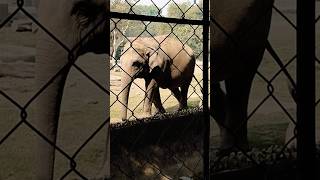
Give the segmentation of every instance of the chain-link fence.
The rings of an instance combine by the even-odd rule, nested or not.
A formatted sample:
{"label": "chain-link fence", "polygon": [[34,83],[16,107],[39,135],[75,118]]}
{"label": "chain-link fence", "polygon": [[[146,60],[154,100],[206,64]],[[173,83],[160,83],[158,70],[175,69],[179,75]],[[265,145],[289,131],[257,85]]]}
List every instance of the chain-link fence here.
{"label": "chain-link fence", "polygon": [[[62,159],[62,163],[55,165],[59,172],[53,177],[60,179],[80,178],[85,180],[96,173],[98,158],[108,146],[103,145],[107,140],[105,136],[109,121],[111,125],[110,167],[112,179],[181,179],[186,178],[199,179],[220,178],[238,176],[272,179],[289,177],[296,174],[289,171],[298,159],[298,167],[303,163],[302,159],[307,154],[313,157],[312,141],[304,141],[309,138],[303,130],[295,126],[313,129],[312,123],[308,126],[302,116],[301,105],[308,108],[308,102],[301,101],[302,96],[311,99],[312,82],[301,78],[295,83],[296,70],[302,64],[295,65],[296,59],[303,58],[298,44],[304,41],[295,39],[298,27],[304,24],[296,24],[296,10],[294,2],[265,0],[261,1],[248,0],[240,4],[235,0],[223,1],[195,1],[169,0],[165,1],[127,0],[100,1],[88,0],[79,0],[80,3],[66,6],[78,6],[80,10],[73,8],[69,15],[83,18],[78,21],[79,29],[77,42],[72,44],[48,23],[41,22],[29,8],[30,2],[26,3],[22,0],[17,0],[14,7],[0,18],[0,31],[7,32],[9,25],[18,31],[47,34],[55,45],[64,51],[67,62],[44,80],[35,93],[29,92],[23,103],[13,97],[9,87],[0,87],[2,109],[9,107],[10,111],[1,110],[8,119],[20,119],[12,124],[7,124],[8,120],[4,120],[1,129],[0,148],[5,146],[3,156],[8,155],[8,148],[16,135],[25,127],[25,132],[32,134],[57,151],[57,160]],[[47,92],[71,67],[76,72],[84,76],[93,87],[89,90],[72,83],[65,86],[89,92],[78,95],[82,98],[94,94],[94,100],[90,100],[85,107],[88,117],[76,110],[69,112],[80,115],[71,117],[69,128],[79,126],[79,130],[73,129],[74,133],[66,133],[66,137],[75,135],[75,138],[61,143],[50,137],[40,127],[33,123],[31,106]],[[106,78],[101,71],[95,76],[97,69],[90,69],[79,62],[78,55],[91,51],[97,52],[97,42],[107,44],[110,54],[105,63],[110,65],[103,71],[110,72],[110,82],[105,82]],[[17,173],[9,169],[13,165],[7,165],[6,173],[0,173],[0,179],[4,178],[24,176],[27,172]],[[6,82],[17,76],[1,67],[0,80]],[[90,41],[101,27],[109,29],[110,35],[99,36],[100,41]],[[102,106],[110,106],[110,116],[94,110]],[[13,21],[19,16],[27,17],[28,22]],[[210,102],[213,113],[209,120],[209,87],[211,97]],[[8,67],[9,60],[0,59],[2,67]],[[92,123],[79,122],[75,123],[75,119],[83,119]],[[78,142],[72,148],[65,145],[71,142]],[[309,105],[309,116],[304,115],[312,120],[312,111]],[[293,148],[296,144],[298,136],[298,154]],[[33,75],[21,73],[31,80]],[[269,37],[268,33],[272,12],[272,18]],[[111,12],[105,13],[105,4]],[[30,65],[23,64],[19,71]],[[318,111],[319,96],[315,105]],[[3,164],[10,164],[7,157]],[[32,58],[23,62],[35,62]],[[299,147],[302,141],[306,149]],[[110,105],[105,105],[105,100],[110,101]],[[93,148],[89,144],[100,144]],[[26,172],[32,168],[21,168]],[[319,13],[314,23],[319,21]],[[93,66],[102,66],[95,62]],[[74,106],[81,101],[77,102],[69,105]],[[305,91],[302,86],[309,86]],[[64,97],[71,97],[72,92]],[[317,67],[320,61],[316,58]],[[224,79],[224,83],[216,82]],[[19,114],[18,118],[11,114]],[[87,130],[83,131],[83,123]],[[289,122],[292,127],[287,129]],[[209,17],[209,2],[211,9]],[[67,132],[66,127],[61,132]],[[22,41],[16,40],[21,45]],[[209,70],[211,77],[209,82]]]}
{"label": "chain-link fence", "polygon": [[[111,126],[112,130],[111,137],[111,171],[114,179],[178,179],[182,177],[192,177],[201,179],[201,172],[204,168],[203,163],[203,121],[198,119],[203,119],[202,110],[202,100],[209,97],[203,97],[204,86],[208,86],[208,80],[204,80],[204,69],[208,72],[208,61],[204,61],[208,55],[208,43],[202,43],[208,40],[208,33],[202,34],[208,26],[204,26],[208,20],[208,16],[204,16],[205,3],[201,1],[197,2],[185,1],[169,1],[165,2],[159,1],[112,1],[111,6],[111,41],[112,47],[110,67],[112,81],[111,82]],[[155,104],[155,108],[151,108],[151,104]]]}
{"label": "chain-link fence", "polygon": [[[102,160],[103,152],[108,150],[106,135],[108,131],[109,119],[107,115],[109,92],[108,87],[108,64],[105,60],[105,56],[84,56],[78,57],[86,51],[84,46],[91,40],[91,35],[96,33],[98,28],[108,29],[106,24],[108,2],[82,1],[40,1],[18,0],[4,2],[8,8],[7,15],[1,18],[0,26],[1,34],[1,110],[1,165],[0,179],[87,179],[98,174],[98,167]],[[96,12],[99,17],[86,21],[91,25],[83,24],[82,18],[91,18],[90,10]],[[57,20],[58,16],[63,16],[65,20],[70,22],[61,26],[61,21]],[[108,166],[105,167],[102,177],[108,177]],[[63,84],[69,71],[68,83]],[[64,97],[61,103],[63,89],[65,89]],[[58,31],[65,28],[64,34]],[[82,63],[89,60],[90,64]],[[59,114],[61,119],[58,127]],[[105,46],[107,40],[102,40]],[[41,11],[36,11],[38,6]],[[58,129],[59,135],[55,136]],[[53,90],[53,95],[49,92]]]}
{"label": "chain-link fence", "polygon": [[[303,171],[306,175],[307,170],[301,167],[303,154],[307,152],[308,155],[315,157],[314,145],[315,141],[314,124],[305,122],[314,118],[315,111],[313,103],[315,99],[313,84],[315,78],[314,69],[313,52],[309,52],[309,57],[302,57],[302,54],[306,55],[302,45],[304,41],[303,36],[307,37],[305,29],[301,19],[306,14],[302,8],[303,4],[298,4],[297,9],[302,14],[296,14],[296,3],[289,1],[275,1],[274,5],[268,4],[272,1],[261,1],[262,6],[252,6],[257,8],[259,12],[251,11],[246,12],[252,16],[243,23],[243,27],[234,32],[229,29],[231,25],[224,22],[222,17],[214,18],[214,25],[216,32],[212,32],[215,41],[220,40],[222,33],[227,42],[228,49],[237,54],[235,57],[218,51],[217,62],[225,57],[232,58],[244,58],[249,60],[242,60],[246,63],[250,62],[250,55],[242,53],[247,51],[242,48],[248,48],[252,53],[259,50],[259,44],[253,47],[245,43],[254,43],[252,39],[256,39],[255,34],[269,15],[272,10],[272,20],[270,34],[266,43],[266,53],[256,74],[251,91],[249,106],[249,113],[235,123],[230,122],[234,117],[228,113],[238,113],[238,118],[241,114],[231,108],[239,108],[238,103],[241,99],[233,96],[240,95],[245,96],[246,94],[240,94],[243,87],[241,83],[246,83],[238,77],[234,79],[240,83],[236,83],[231,80],[225,82],[226,100],[231,99],[237,106],[226,104],[226,114],[215,112],[214,117],[219,120],[220,131],[226,135],[222,141],[227,143],[228,147],[224,153],[218,152],[212,154],[211,170],[220,177],[235,177],[241,175],[258,179],[262,178],[271,179],[293,178],[296,174],[287,169],[295,167],[296,158],[298,158],[298,169]],[[219,90],[213,90],[213,100],[219,101],[222,97],[219,88],[213,87]],[[314,21],[310,12],[309,35],[314,29]],[[248,152],[246,138],[241,138],[241,135],[248,135],[251,147]],[[308,60],[312,60],[309,64],[308,68],[301,64]],[[304,128],[309,129],[310,136],[305,135]],[[294,64],[300,54],[300,59],[298,65]],[[309,73],[310,81],[306,80],[307,76],[301,75]],[[295,20],[300,18],[300,24],[296,25]],[[233,92],[231,88],[237,88],[238,93]],[[226,18],[230,12],[225,13],[221,12]],[[308,103],[303,102],[303,98],[309,99]],[[280,134],[276,133],[277,129],[282,129]],[[300,95],[295,94],[300,87]],[[314,38],[309,37],[310,45]],[[309,12],[313,10],[309,3]],[[243,68],[238,63],[236,68]],[[311,171],[314,164],[308,167]],[[218,173],[226,169],[226,173]],[[223,108],[215,107],[224,112]],[[222,5],[216,0],[216,5]],[[296,33],[300,39],[296,40]],[[295,82],[296,77],[299,88]],[[237,86],[232,87],[232,82]],[[293,150],[298,146],[298,151]],[[273,141],[268,140],[271,136]],[[230,95],[228,96],[228,85]],[[302,81],[307,84],[302,85]],[[213,54],[213,63],[215,57]],[[307,68],[302,70],[299,68]],[[295,107],[297,102],[297,110]],[[309,144],[305,142],[309,140]]]}

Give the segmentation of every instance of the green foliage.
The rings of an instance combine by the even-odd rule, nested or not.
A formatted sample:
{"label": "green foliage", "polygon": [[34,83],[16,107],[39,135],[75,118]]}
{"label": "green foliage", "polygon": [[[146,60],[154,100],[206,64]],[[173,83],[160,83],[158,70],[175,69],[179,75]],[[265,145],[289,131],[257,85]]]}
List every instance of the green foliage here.
{"label": "green foliage", "polygon": [[[180,25],[176,25],[173,30],[173,32],[182,42],[187,44],[194,50],[196,57],[200,56],[198,57],[201,61],[202,57],[201,53],[203,48],[202,45],[202,33],[203,29],[202,26]],[[168,9],[167,15],[170,17],[181,18],[192,19],[201,20],[203,15],[202,10],[202,3],[198,4],[192,4],[188,1],[180,4],[170,3]]]}
{"label": "green foliage", "polygon": [[[121,20],[116,22],[116,27],[120,30],[127,26],[129,27],[125,33],[125,37],[148,36],[155,36],[159,35],[170,34],[180,39],[182,43],[188,44],[194,51],[196,56],[201,60],[202,44],[202,26],[181,25],[164,23],[135,21]],[[166,14],[159,12],[159,9],[153,5],[149,5],[135,4],[130,10],[130,4],[133,5],[136,1],[132,0],[128,0],[129,4],[123,0],[112,0],[111,3],[111,10],[113,11],[127,13],[129,12],[141,15],[154,16],[160,15],[165,16],[172,18],[182,18],[200,20],[202,19],[202,0],[197,4],[193,4],[189,1],[184,2],[179,4],[172,2],[167,5],[167,9]],[[114,24],[110,26],[113,28]]]}
{"label": "green foliage", "polygon": [[194,19],[201,20],[202,18],[202,3],[198,4],[192,4],[192,3],[188,1],[178,4],[173,2],[169,3],[167,13],[168,17],[179,18]]}
{"label": "green foliage", "polygon": [[[126,1],[122,0],[112,0],[111,2],[111,6],[110,8],[112,12],[121,12],[125,13],[129,12],[130,8],[130,3],[129,5]],[[129,0],[128,2],[130,2]]]}
{"label": "green foliage", "polygon": [[141,15],[153,16],[157,16],[159,12],[159,10],[153,5],[134,5],[132,9],[134,13]]}
{"label": "green foliage", "polygon": [[[159,12],[159,10],[153,5],[135,5],[131,8],[130,4],[133,5],[135,1],[131,0],[127,1],[127,2],[123,0],[114,0],[112,1],[111,2],[111,11],[117,12],[128,13],[133,13],[141,15],[153,16],[157,16]],[[125,33],[124,35],[128,37],[134,37],[139,35],[144,31],[146,26],[149,23],[145,22],[139,21],[117,20],[115,18],[111,24],[111,29],[113,29],[116,23],[116,28],[120,30],[125,29],[123,28],[127,26],[129,27]]]}

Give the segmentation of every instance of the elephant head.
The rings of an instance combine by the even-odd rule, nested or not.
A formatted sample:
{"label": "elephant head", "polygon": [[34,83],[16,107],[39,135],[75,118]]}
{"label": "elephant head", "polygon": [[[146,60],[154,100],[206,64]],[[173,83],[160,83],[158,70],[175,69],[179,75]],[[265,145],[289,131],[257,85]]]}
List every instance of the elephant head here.
{"label": "elephant head", "polygon": [[[79,56],[88,52],[101,53],[108,53],[108,47],[107,38],[109,35],[109,22],[106,15],[109,8],[109,1],[103,0],[41,0],[38,9],[38,15],[40,24],[42,25],[37,33],[37,42],[36,46],[37,50],[36,59],[36,79],[37,89],[44,89],[37,98],[36,127],[39,131],[51,144],[42,139],[37,142],[37,157],[35,179],[43,180],[47,179],[49,180],[53,179],[54,155],[55,148],[51,145],[56,143],[57,131],[60,107],[65,81],[71,66],[68,62],[74,62]],[[108,142],[106,142],[106,159],[102,172],[103,177],[108,178],[110,173],[109,168]],[[106,73],[106,81],[108,78],[109,73]],[[103,112],[105,115],[107,118],[107,112]],[[106,95],[106,102],[108,102],[108,98]],[[49,82],[49,86],[44,86]]]}
{"label": "elephant head", "polygon": [[121,117],[123,120],[127,119],[127,111],[129,95],[132,82],[137,78],[143,78],[151,80],[152,79],[151,72],[153,68],[158,67],[163,65],[164,60],[158,56],[157,47],[146,46],[144,42],[143,44],[141,37],[135,40],[136,41],[126,43],[126,44],[123,50],[123,53],[120,59],[122,68],[121,81],[122,86],[121,103],[121,113],[122,111]]}
{"label": "elephant head", "polygon": [[[75,2],[72,8],[71,12],[71,16],[76,24],[77,30],[79,34],[77,38],[84,38],[83,42],[81,42],[79,47],[77,50],[78,56],[88,52],[91,52],[99,54],[105,53],[109,50],[107,47],[106,42],[109,35],[109,30],[107,27],[107,22],[106,11],[107,3],[106,1],[90,0],[80,0]],[[89,36],[84,39],[85,34]],[[79,41],[79,39],[75,41]]]}

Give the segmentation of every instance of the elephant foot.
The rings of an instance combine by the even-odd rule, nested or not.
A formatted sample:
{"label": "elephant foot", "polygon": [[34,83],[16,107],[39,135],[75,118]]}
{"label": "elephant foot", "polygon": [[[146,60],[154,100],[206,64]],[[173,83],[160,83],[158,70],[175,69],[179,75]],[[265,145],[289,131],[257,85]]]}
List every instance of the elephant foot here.
{"label": "elephant foot", "polygon": [[248,152],[250,150],[249,146],[237,148],[238,147],[232,146],[234,147],[225,148],[221,148],[218,150],[217,155],[218,157],[222,157],[227,156],[233,152],[240,152],[238,151],[244,152]]}
{"label": "elephant foot", "polygon": [[166,112],[164,108],[160,109],[157,109],[154,113],[154,115],[162,114],[166,113]]}
{"label": "elephant foot", "polygon": [[179,107],[178,111],[181,111],[187,109],[189,108],[186,106],[182,107]]}
{"label": "elephant foot", "polygon": [[152,116],[151,112],[143,112],[142,115],[141,115],[137,118],[147,118]]}
{"label": "elephant foot", "polygon": [[[297,150],[297,142],[295,138],[294,140],[293,140],[289,143],[287,145],[287,149],[296,150]],[[287,141],[286,140],[286,142],[287,142]]]}
{"label": "elephant foot", "polygon": [[245,151],[249,150],[249,144],[248,140],[247,135],[244,131],[236,133],[231,133],[230,131],[232,130],[226,130],[225,128],[221,128],[221,138],[220,149],[225,150],[234,150],[232,149],[238,150]]}
{"label": "elephant foot", "polygon": [[125,122],[129,120],[127,119],[122,119],[121,118],[122,122]]}
{"label": "elephant foot", "polygon": [[295,128],[295,124],[291,122],[290,122],[288,126],[286,131],[286,135],[285,142],[288,143],[287,146],[288,149],[296,150],[297,146],[297,139],[296,139],[294,134]]}
{"label": "elephant foot", "polygon": [[228,156],[230,153],[238,151],[235,149],[237,148],[230,147],[232,148],[223,149],[219,149],[217,153],[216,154],[217,157],[221,157]]}
{"label": "elephant foot", "polygon": [[249,144],[247,142],[239,143],[234,144],[236,143],[223,143],[222,141],[220,148],[223,149],[232,149],[245,150],[245,151],[249,149]]}
{"label": "elephant foot", "polygon": [[222,141],[220,147],[221,151],[229,152],[240,151],[240,150],[243,151],[248,151],[250,149],[249,144],[247,141],[244,141],[235,143],[234,140],[228,141]]}
{"label": "elephant foot", "polygon": [[154,113],[153,116],[156,116],[166,113],[166,111],[162,112],[158,111]]}

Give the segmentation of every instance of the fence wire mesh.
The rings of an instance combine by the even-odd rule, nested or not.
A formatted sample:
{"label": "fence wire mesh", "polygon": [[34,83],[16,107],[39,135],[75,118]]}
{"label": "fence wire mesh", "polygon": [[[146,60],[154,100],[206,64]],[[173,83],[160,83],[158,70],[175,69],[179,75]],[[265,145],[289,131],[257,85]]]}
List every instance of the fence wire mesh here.
{"label": "fence wire mesh", "polygon": [[[184,176],[196,179],[203,179],[203,165],[206,157],[202,139],[206,138],[204,133],[197,131],[203,130],[203,124],[196,120],[205,118],[201,113],[203,108],[202,101],[208,100],[210,93],[203,95],[204,90],[210,82],[204,76],[210,69],[204,69],[208,54],[204,54],[204,48],[208,48],[209,44],[202,44],[208,41],[203,34],[206,23],[204,16],[204,7],[209,6],[208,1],[185,1],[173,0],[161,1],[123,0],[105,1],[111,4],[111,15],[104,14],[105,18],[89,29],[87,33],[75,47],[70,48],[46,27],[41,24],[28,5],[32,1],[16,0],[10,13],[3,16],[0,12],[0,31],[4,32],[21,16],[27,17],[29,21],[16,31],[42,31],[47,34],[68,53],[68,63],[39,89],[22,103],[13,97],[6,87],[0,89],[1,99],[1,104],[5,104],[12,109],[8,114],[19,113],[18,121],[11,125],[2,124],[0,142],[0,149],[13,139],[19,129],[25,128],[48,143],[55,148],[61,158],[68,163],[67,167],[56,176],[57,179],[69,179],[73,177],[88,179],[89,172],[79,163],[78,158],[91,141],[98,143],[96,138],[110,120],[114,134],[111,134],[111,172],[113,179],[178,179]],[[255,28],[266,15],[268,11],[272,11],[272,21],[269,38],[270,45],[256,73],[250,97],[249,111],[245,120],[241,122],[233,129],[226,124],[220,124],[234,136],[238,136],[242,126],[248,126],[248,133],[250,145],[254,149],[248,149],[236,144],[231,148],[235,153],[223,153],[216,151],[220,141],[218,135],[219,129],[211,116],[210,133],[210,168],[214,175],[224,170],[255,166],[264,168],[268,165],[276,166],[280,161],[295,159],[295,151],[288,148],[289,143],[296,140],[296,130],[291,138],[285,139],[285,132],[288,123],[296,124],[295,109],[295,104],[285,82],[294,88],[296,54],[295,50],[296,16],[295,5],[290,2],[278,2],[255,15],[256,20],[240,33],[241,41],[250,40],[250,30]],[[110,97],[110,118],[97,121],[92,129],[72,151],[50,140],[36,128],[29,118],[31,111],[30,107],[54,80],[70,66],[96,86],[98,92]],[[76,50],[104,21],[110,21],[110,61],[106,71],[110,70],[110,89],[105,88],[89,71],[77,63]],[[179,68],[183,65],[173,63],[182,54],[195,63],[189,86],[167,90],[159,89],[159,87],[167,87],[170,80],[164,78],[164,74],[152,68],[150,61],[161,55],[170,62],[171,71],[175,71],[177,77],[184,75],[185,68]],[[237,48],[241,47],[224,26],[212,15],[210,19],[218,30],[225,33],[226,38],[230,38],[235,48],[232,53],[237,53]],[[123,102],[122,96],[131,85],[129,103]],[[136,78],[144,77],[150,85],[150,76],[158,80],[154,85],[150,86],[142,80]],[[319,44],[317,44],[316,71],[318,78],[319,70]],[[0,80],[12,76],[1,68],[0,75]],[[15,172],[0,174],[0,179],[11,176],[15,177]],[[319,119],[319,93],[315,103],[317,111],[317,119]],[[145,118],[146,113],[149,117],[153,111],[162,112],[149,118]],[[320,16],[318,12],[315,22],[318,29]],[[131,65],[124,61],[128,55],[131,59]],[[124,77],[128,78],[127,84],[123,86]],[[178,108],[184,109],[186,105],[190,108],[178,112]],[[0,59],[1,66],[5,67],[5,61]],[[123,116],[123,105],[128,113]],[[212,63],[214,63],[215,54],[211,54]],[[148,107],[153,103],[157,108]],[[173,47],[168,46],[174,43],[178,45]],[[268,178],[270,174],[265,174],[264,178]],[[155,125],[149,125],[153,122],[159,123]],[[164,109],[170,113],[163,113]],[[317,93],[319,87],[317,82]],[[319,12],[319,2],[317,6]]]}
{"label": "fence wire mesh", "polygon": [[[111,11],[117,13],[111,14],[111,42],[113,46],[111,52],[110,72],[114,78],[114,87],[111,80],[111,124],[121,130],[111,135],[111,170],[114,174],[115,179],[125,178],[130,179],[148,178],[153,179],[178,179],[185,176],[201,179],[203,149],[201,145],[201,135],[199,138],[199,124],[201,129],[201,121],[196,122],[196,118],[202,118],[197,113],[201,111],[203,95],[203,38],[202,34],[203,28],[203,3],[167,1],[168,2],[152,1],[145,2],[139,1],[113,1],[111,5]],[[121,128],[132,126],[136,120],[139,127],[135,131],[127,132]],[[150,122],[156,121],[161,120],[158,125],[148,126]],[[150,86],[150,78],[156,79],[157,84]],[[152,100],[156,108],[150,109],[148,102]],[[126,17],[123,13],[138,15],[132,18]],[[145,114],[150,117],[151,111],[155,111],[156,115],[150,118],[146,118]],[[123,96],[129,96],[130,93],[129,103],[123,100]],[[125,144],[125,148],[118,148],[117,144]],[[155,66],[160,67],[165,73],[159,72]],[[153,58],[162,58],[160,63]],[[127,113],[120,108],[124,105]],[[120,138],[124,133],[126,138]],[[145,143],[150,144],[146,149]],[[189,105],[189,109],[183,110]],[[162,89],[158,90],[159,87],[168,89]],[[130,88],[130,92],[125,88]],[[165,109],[168,113],[163,113]],[[180,123],[175,125],[175,121]]]}
{"label": "fence wire mesh", "polygon": [[[289,160],[294,162],[296,155],[296,150],[292,149],[292,144],[295,144],[297,139],[297,127],[296,112],[295,91],[296,87],[295,83],[296,73],[296,34],[297,27],[295,22],[296,16],[296,8],[294,3],[276,1],[272,8],[272,22],[265,55],[257,72],[250,95],[249,111],[246,119],[240,123],[239,129],[241,129],[241,125],[248,126],[248,131],[249,141],[251,141],[253,149],[248,150],[235,144],[232,148],[236,149],[236,152],[221,155],[214,153],[212,156],[212,162],[211,171],[218,172],[227,169],[233,169],[238,170],[244,167],[258,167],[257,169],[253,169],[252,172],[258,172],[255,177],[263,177],[268,179],[287,178],[295,173],[287,173],[272,170],[269,165],[278,169],[286,169],[280,165]],[[223,24],[219,24],[219,21],[214,20],[218,29],[225,33],[226,39],[230,38],[236,47],[234,52],[242,48],[237,46],[237,41],[232,39],[234,34],[228,34],[228,29],[223,29]],[[265,136],[274,136],[275,128],[281,128],[283,122],[285,124],[290,123],[288,130],[282,127],[282,133],[277,135],[280,138],[274,138],[272,142],[266,139]],[[236,139],[240,132],[225,124],[219,126],[226,126],[227,131],[231,131],[232,136]],[[247,29],[243,30],[244,34],[250,32],[250,28],[254,29],[257,24],[254,24]],[[257,19],[262,16],[266,15],[264,11],[260,11],[261,16],[257,15]],[[259,128],[259,122],[255,122],[260,120],[264,127]],[[269,132],[268,126],[273,127]],[[247,36],[249,42],[251,35]],[[317,118],[320,111],[317,110]],[[271,123],[277,121],[277,125]],[[319,34],[315,33],[318,39]],[[319,84],[316,80],[317,88]],[[262,114],[266,112],[266,117]],[[230,175],[233,171],[228,171]],[[317,12],[319,7],[317,3]],[[213,63],[215,58],[213,54]],[[316,18],[315,23],[317,23],[317,17]],[[290,86],[288,90],[286,86]],[[317,76],[319,75],[316,69]],[[261,92],[266,91],[266,93]]]}
{"label": "fence wire mesh", "polygon": [[[6,7],[10,13],[1,18],[0,30],[4,33],[0,42],[7,46],[2,46],[1,53],[1,76],[4,87],[0,89],[1,99],[1,104],[4,104],[12,108],[8,115],[8,119],[5,118],[7,112],[1,112],[1,120],[7,129],[1,129],[1,137],[0,144],[2,148],[1,154],[7,162],[1,162],[4,166],[1,171],[0,175],[0,179],[5,179],[9,178],[18,179],[32,179],[36,178],[32,174],[35,164],[30,153],[36,152],[33,142],[40,138],[51,146],[56,150],[56,159],[61,162],[56,164],[60,167],[59,172],[55,173],[55,179],[70,179],[74,178],[86,179],[93,174],[96,173],[93,169],[98,167],[93,164],[92,172],[86,170],[82,165],[90,163],[80,157],[88,152],[88,144],[95,142],[99,133],[104,133],[110,118],[106,118],[102,115],[96,115],[89,113],[91,117],[86,116],[78,117],[73,116],[72,118],[91,120],[97,124],[87,124],[86,131],[79,132],[79,130],[73,129],[76,134],[77,138],[71,133],[64,134],[69,130],[61,130],[62,138],[57,142],[48,138],[44,133],[39,130],[34,122],[33,110],[35,102],[55,81],[71,67],[73,72],[79,73],[78,76],[83,78],[89,88],[80,90],[83,91],[89,90],[94,100],[98,95],[99,99],[95,101],[88,97],[89,104],[100,104],[96,108],[105,102],[110,94],[109,90],[106,87],[106,82],[102,80],[103,83],[97,79],[97,72],[88,73],[92,68],[84,69],[81,64],[77,63],[76,53],[83,43],[102,23],[106,22],[107,12],[103,11],[104,18],[95,24],[88,31],[77,43],[74,47],[69,47],[63,39],[50,31],[48,27],[44,26],[37,16],[37,11],[38,1],[30,1],[18,0],[5,2]],[[46,34],[59,46],[68,54],[67,58],[68,62],[50,77],[44,81],[46,81],[40,88],[33,91],[33,81],[28,81],[29,78],[34,80],[34,65],[29,63],[35,63],[35,53],[33,48],[35,47],[35,34],[40,32]],[[18,67],[11,72],[5,70],[6,66],[11,67],[5,62],[10,63],[17,61],[22,63],[12,64]],[[12,81],[13,87],[23,94],[12,93],[11,87],[6,87],[8,78]],[[71,141],[76,142],[71,147],[67,145],[68,141],[66,137],[70,137]],[[78,80],[73,79],[73,84],[67,86],[77,86]],[[12,112],[17,112],[20,117],[10,116]],[[21,84],[21,86],[15,86],[15,83]],[[15,33],[21,31],[22,35]],[[14,125],[9,121],[13,119]],[[25,156],[21,157],[19,151]],[[80,144],[76,139],[81,140]],[[95,119],[95,117],[100,117],[100,119]],[[22,53],[21,57],[18,53]],[[106,79],[105,75],[102,79]],[[21,78],[21,80],[13,78]],[[87,108],[88,106],[81,104]],[[107,71],[105,66],[104,71]],[[19,138],[22,140],[15,140]],[[16,169],[22,169],[21,171]]]}

